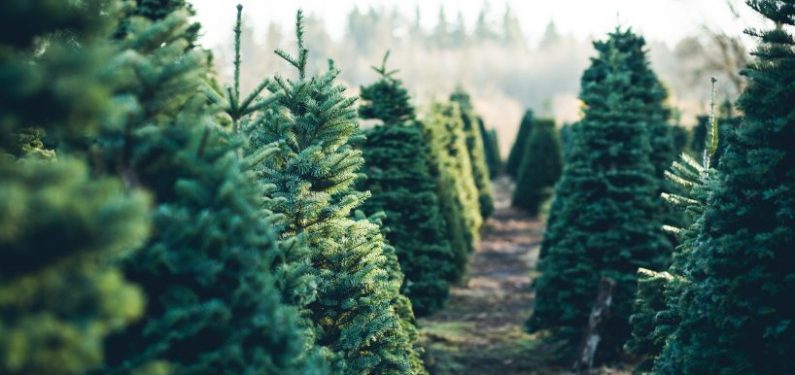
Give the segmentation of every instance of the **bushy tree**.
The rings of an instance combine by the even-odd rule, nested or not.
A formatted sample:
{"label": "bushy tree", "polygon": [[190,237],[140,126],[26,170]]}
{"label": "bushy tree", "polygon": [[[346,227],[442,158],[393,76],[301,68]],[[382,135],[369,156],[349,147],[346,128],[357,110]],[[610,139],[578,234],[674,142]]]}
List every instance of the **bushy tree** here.
{"label": "bushy tree", "polygon": [[444,219],[440,211],[435,182],[429,171],[429,160],[422,133],[408,95],[400,80],[394,77],[395,71],[388,71],[386,67],[387,53],[381,66],[374,69],[380,74],[380,79],[374,83],[361,89],[362,104],[358,107],[361,118],[382,120],[382,124],[369,129],[364,133],[367,139],[362,149],[365,162],[363,170],[368,177],[361,184],[363,190],[369,190],[372,195],[361,208],[367,213],[385,212],[384,229],[387,240],[395,247],[401,268],[405,277],[400,291],[411,299],[412,305],[417,316],[427,315],[440,309],[445,305],[449,296],[449,288],[455,272],[454,254],[448,240]]}
{"label": "bushy tree", "polygon": [[679,242],[672,255],[672,262],[668,269],[662,272],[641,268],[638,272],[638,284],[633,313],[630,317],[632,336],[624,346],[628,352],[643,358],[636,370],[643,371],[651,370],[653,364],[681,318],[677,310],[683,287],[687,285],[687,278],[685,274],[692,251],[697,244],[697,236],[703,222],[699,220],[703,213],[708,195],[718,182],[716,178],[716,171],[711,165],[721,143],[726,143],[719,138],[719,126],[714,114],[714,88],[715,80],[713,80],[713,107],[712,114],[708,119],[709,127],[703,138],[706,142],[700,163],[685,153],[681,154],[679,161],[673,163],[666,175],[673,188],[673,192],[664,192],[661,197],[672,207],[680,211],[684,219],[678,227],[675,222],[667,224],[663,228],[674,235]]}
{"label": "bushy tree", "polygon": [[498,137],[495,129],[486,130],[485,125],[482,117],[478,117],[479,126],[484,145],[485,156],[490,178],[493,179],[499,176],[502,172],[502,160],[500,154]]}
{"label": "bushy tree", "polygon": [[[729,116],[719,114],[717,118],[719,129],[719,136],[723,141],[719,144],[716,152],[712,159],[712,165],[717,167],[724,152],[729,142],[733,135],[734,131],[741,123],[741,117]],[[692,129],[693,133],[690,150],[697,158],[701,158],[705,149],[705,143],[708,143],[707,135],[709,127],[710,116],[705,115],[697,117],[697,125]]]}
{"label": "bushy tree", "polygon": [[303,17],[299,10],[297,21],[298,54],[294,56],[280,50],[276,53],[297,69],[297,79],[276,78],[269,86],[273,100],[259,110],[259,120],[250,124],[251,146],[267,153],[257,170],[262,181],[272,186],[273,211],[283,217],[285,224],[282,239],[301,237],[309,249],[309,261],[316,279],[316,297],[303,307],[313,329],[316,344],[325,348],[337,373],[424,373],[419,357],[410,302],[399,292],[403,277],[394,249],[386,244],[377,220],[353,213],[368,197],[368,193],[357,191],[354,186],[363,163],[358,144],[362,139],[354,106],[355,98],[345,96],[344,89],[336,80],[339,72],[330,61],[328,71],[319,76],[306,76],[307,52],[303,44]]}
{"label": "bushy tree", "polygon": [[519,172],[513,196],[512,205],[526,211],[533,216],[537,215],[542,204],[552,196],[552,191],[562,171],[562,157],[560,139],[553,119],[536,119],[530,136],[526,144],[526,148]]}
{"label": "bushy tree", "polygon": [[556,200],[542,247],[545,254],[539,265],[541,275],[535,282],[536,296],[533,314],[528,324],[531,331],[549,329],[554,339],[562,340],[568,348],[576,348],[596,296],[600,278],[608,278],[617,282],[612,297],[611,315],[604,323],[597,353],[597,361],[615,359],[630,333],[628,322],[636,287],[636,271],[638,267],[654,268],[666,265],[671,245],[660,230],[658,188],[654,167],[650,160],[651,148],[646,118],[638,115],[645,112],[648,86],[640,83],[645,81],[627,66],[635,64],[631,59],[646,58],[643,54],[625,53],[622,42],[632,35],[631,31],[616,29],[606,40],[593,43],[599,55],[594,58],[582,78],[581,98],[585,104],[583,120],[572,127],[572,145],[565,162],[562,177],[556,188]]}
{"label": "bushy tree", "polygon": [[[108,19],[116,10],[97,1],[86,1],[82,3],[9,1],[0,5],[0,107],[0,373],[12,375],[78,375],[100,367],[104,357],[101,343],[107,335],[126,326],[139,317],[143,309],[144,297],[139,288],[123,278],[114,261],[139,247],[149,233],[149,198],[141,191],[127,191],[118,178],[92,176],[84,153],[71,150],[77,140],[96,133],[104,122],[110,121],[120,113],[109,98],[113,85],[107,82],[107,70],[99,69],[114,55],[108,45],[101,39],[108,27]],[[57,146],[57,150],[45,147],[45,143]]]}
{"label": "bushy tree", "polygon": [[239,374],[243,373],[294,374],[317,373],[321,369],[307,356],[296,310],[283,304],[270,272],[270,260],[278,255],[269,215],[262,207],[262,189],[245,170],[252,161],[240,159],[240,139],[219,127],[220,106],[213,106],[207,52],[193,48],[187,11],[177,9],[156,21],[133,14],[123,22],[124,28],[115,37],[125,49],[120,55],[125,58],[115,68],[129,79],[116,95],[130,102],[121,124],[104,130],[98,141],[97,158],[105,171],[123,176],[130,186],[141,187],[151,190],[157,205],[152,217],[156,231],[145,246],[122,261],[125,274],[141,286],[149,298],[143,319],[106,339],[107,361],[102,374],[156,373],[195,374]]}
{"label": "bushy tree", "polygon": [[793,37],[783,25],[795,25],[795,13],[792,1],[772,0],[747,1],[750,7],[779,26],[766,30],[753,30],[749,33],[761,40],[755,52],[756,60],[743,72],[750,82],[738,102],[745,114],[742,125],[735,132],[721,157],[716,179],[721,182],[710,192],[695,243],[685,271],[687,283],[682,289],[678,309],[681,320],[654,366],[655,374],[782,374],[795,372],[795,327],[792,323],[795,307],[790,302],[795,296],[795,261],[792,250],[795,246],[795,184],[792,177],[795,173],[795,124],[790,103],[795,99],[795,55]]}
{"label": "bushy tree", "polygon": [[437,194],[447,227],[448,237],[455,256],[455,280],[461,280],[465,274],[469,255],[474,251],[479,239],[479,231],[482,224],[482,219],[478,205],[478,192],[472,176],[465,135],[458,105],[435,103],[422,123],[424,138],[428,148],[431,175],[436,177]]}
{"label": "bushy tree", "polygon": [[479,126],[479,121],[477,116],[474,111],[469,94],[459,87],[451,96],[451,101],[458,104],[460,108],[466,141],[472,169],[472,173],[478,192],[478,203],[481,215],[484,220],[490,216],[494,210],[494,205],[491,193],[491,184],[487,165],[484,145]]}
{"label": "bushy tree", "polygon": [[505,165],[505,170],[508,175],[515,179],[518,177],[518,173],[521,161],[522,161],[526,147],[526,143],[530,136],[533,123],[533,112],[528,109],[525,112],[521,120],[518,132]]}

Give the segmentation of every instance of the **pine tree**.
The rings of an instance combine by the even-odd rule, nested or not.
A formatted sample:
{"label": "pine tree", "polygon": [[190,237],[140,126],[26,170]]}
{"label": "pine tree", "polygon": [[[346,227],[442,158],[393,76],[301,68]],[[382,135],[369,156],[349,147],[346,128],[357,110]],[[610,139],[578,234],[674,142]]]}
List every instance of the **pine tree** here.
{"label": "pine tree", "polygon": [[499,176],[502,172],[502,162],[500,154],[498,137],[495,129],[486,130],[482,117],[478,117],[479,126],[484,145],[484,150],[486,158],[486,161],[489,172],[489,177],[493,179]]}
{"label": "pine tree", "polygon": [[687,285],[685,270],[689,267],[687,263],[691,261],[689,255],[697,244],[697,236],[703,222],[699,220],[704,211],[705,203],[710,192],[717,184],[715,168],[710,167],[720,145],[726,141],[719,138],[719,127],[714,111],[715,79],[712,83],[713,95],[713,107],[708,121],[710,125],[705,137],[706,143],[702,161],[698,162],[684,152],[666,173],[666,177],[674,188],[674,193],[664,192],[661,197],[672,207],[682,212],[684,218],[681,227],[666,224],[663,228],[674,235],[679,242],[672,255],[672,262],[666,271],[659,272],[641,268],[638,272],[638,284],[633,313],[630,317],[630,323],[632,327],[632,338],[624,345],[627,352],[644,357],[636,370],[645,371],[651,370],[652,366],[680,319],[677,309],[683,287]]}
{"label": "pine tree", "polygon": [[451,100],[459,105],[463,122],[472,173],[478,192],[478,203],[481,215],[484,220],[488,218],[494,211],[494,205],[491,193],[491,186],[484,148],[484,144],[479,127],[479,123],[469,96],[463,89],[459,88],[451,95]]}
{"label": "pine tree", "polygon": [[221,101],[212,95],[207,53],[192,46],[188,12],[178,9],[155,22],[133,15],[121,24],[126,28],[115,36],[125,49],[122,56],[136,56],[116,66],[129,80],[116,96],[136,101],[118,126],[105,129],[99,140],[99,156],[107,172],[122,175],[130,186],[141,186],[151,191],[157,204],[153,217],[156,232],[144,247],[122,261],[125,275],[141,285],[149,298],[143,320],[106,339],[107,361],[101,374],[158,373],[195,374],[239,374],[243,373],[296,374],[319,373],[322,368],[307,356],[296,310],[283,304],[269,269],[271,260],[278,255],[270,217],[261,207],[263,191],[245,169],[253,161],[240,159],[240,139],[219,127],[220,107],[209,103]]}
{"label": "pine tree", "polygon": [[463,278],[466,271],[469,254],[473,252],[479,240],[479,229],[483,222],[478,208],[477,191],[471,171],[463,126],[458,106],[451,104],[436,103],[431,107],[430,114],[422,122],[424,138],[429,150],[431,176],[436,176],[436,186],[442,213],[447,226],[447,232],[455,257],[456,270],[454,279],[458,281]]}
{"label": "pine tree", "polygon": [[682,317],[675,332],[671,335],[654,367],[657,374],[782,374],[795,372],[795,327],[792,323],[795,271],[792,250],[795,246],[795,186],[792,177],[795,173],[795,162],[793,108],[795,73],[795,55],[792,36],[782,25],[795,25],[794,5],[791,1],[773,0],[748,1],[751,8],[778,25],[773,29],[749,31],[761,41],[755,52],[756,60],[743,72],[750,82],[739,100],[739,105],[745,114],[742,125],[738,127],[721,158],[716,179],[721,182],[709,194],[699,231],[685,271],[689,283],[683,287],[677,313]]}
{"label": "pine tree", "polygon": [[525,210],[530,214],[534,216],[538,214],[542,204],[551,197],[554,186],[560,176],[562,169],[562,160],[560,140],[553,119],[536,119],[530,136],[527,142],[523,160],[520,167],[512,202],[513,206]]}
{"label": "pine tree", "polygon": [[[145,299],[140,289],[123,278],[114,262],[142,244],[149,232],[149,198],[141,191],[126,191],[118,178],[92,176],[83,152],[69,152],[72,142],[96,133],[102,124],[112,120],[119,112],[109,99],[113,84],[108,82],[104,64],[113,57],[112,50],[101,38],[114,9],[104,8],[100,1],[86,1],[78,5],[72,2],[43,2],[11,1],[0,5],[0,77],[3,89],[0,93],[0,373],[12,375],[63,375],[82,374],[101,366],[104,355],[101,344],[105,336],[129,324],[141,315]],[[45,142],[59,146],[57,150],[45,148]]]}
{"label": "pine tree", "polygon": [[526,143],[531,134],[533,122],[533,112],[530,110],[526,110],[521,120],[519,130],[506,162],[505,169],[506,173],[515,179],[518,178],[518,173],[521,162],[524,156],[524,152],[526,148]]}
{"label": "pine tree", "polygon": [[364,170],[368,177],[361,185],[373,195],[361,208],[366,212],[384,212],[385,235],[388,241],[395,247],[402,271],[406,275],[400,291],[410,298],[417,316],[427,315],[444,307],[449,296],[450,281],[454,278],[454,260],[435,188],[435,182],[429,171],[429,160],[421,131],[407,93],[400,80],[393,77],[397,71],[388,71],[386,67],[387,53],[381,66],[373,68],[380,74],[380,80],[361,89],[362,104],[358,107],[361,118],[382,120],[383,125],[373,127],[365,132],[367,140],[363,147]]}
{"label": "pine tree", "polygon": [[531,331],[549,329],[555,338],[567,343],[566,348],[576,348],[596,294],[599,280],[608,277],[616,282],[610,316],[604,323],[597,354],[597,361],[615,360],[631,331],[627,321],[630,314],[636,286],[636,271],[638,267],[658,269],[667,263],[670,244],[659,229],[662,224],[655,216],[660,211],[654,167],[649,158],[651,151],[646,118],[637,115],[645,110],[648,86],[638,84],[636,72],[628,68],[639,55],[623,53],[621,45],[632,31],[616,29],[605,41],[594,42],[598,55],[583,75],[581,97],[586,106],[584,119],[572,128],[572,146],[567,156],[562,177],[556,188],[556,200],[542,247],[544,256],[539,265],[541,275],[535,282],[536,295],[534,312],[528,324]]}
{"label": "pine tree", "polygon": [[370,194],[356,190],[354,186],[363,162],[361,154],[357,147],[362,138],[358,125],[354,98],[345,96],[343,87],[335,81],[340,72],[330,61],[328,72],[318,76],[306,76],[307,52],[303,44],[303,16],[299,10],[297,20],[298,54],[293,56],[281,50],[276,53],[297,69],[297,79],[274,78],[273,84],[268,84],[273,96],[273,103],[263,106],[259,112],[260,120],[253,124],[251,145],[268,153],[258,168],[260,179],[273,186],[272,198],[278,203],[271,209],[285,219],[284,239],[300,236],[309,248],[309,258],[313,272],[317,277],[317,297],[305,306],[305,312],[313,327],[316,344],[327,349],[336,373],[425,373],[416,348],[417,336],[409,301],[399,292],[403,277],[394,249],[386,244],[376,217],[367,218],[352,211],[361,206]]}

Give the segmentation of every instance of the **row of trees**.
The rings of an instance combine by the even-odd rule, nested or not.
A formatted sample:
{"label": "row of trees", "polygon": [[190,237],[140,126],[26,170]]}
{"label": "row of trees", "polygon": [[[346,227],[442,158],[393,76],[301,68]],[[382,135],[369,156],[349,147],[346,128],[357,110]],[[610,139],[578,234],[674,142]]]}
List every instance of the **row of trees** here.
{"label": "row of trees", "polygon": [[[677,128],[667,125],[669,112],[663,103],[666,94],[647,62],[644,39],[627,30],[615,29],[606,40],[593,43],[598,53],[582,76],[581,98],[585,106],[583,120],[564,129],[565,163],[555,194],[541,251],[533,314],[527,322],[530,332],[544,331],[552,342],[559,343],[563,356],[595,354],[596,362],[616,361],[628,352],[645,358],[640,370],[660,374],[783,374],[795,371],[792,307],[794,271],[792,257],[795,204],[793,128],[791,101],[795,44],[787,28],[795,23],[792,1],[782,0],[749,1],[748,5],[777,25],[774,29],[749,31],[761,41],[755,53],[757,59],[743,72],[750,82],[738,103],[745,115],[741,120],[727,111],[704,119],[694,132],[693,150],[704,155],[702,163],[685,154],[675,163],[674,156],[686,142]],[[523,172],[512,152],[514,174]]]}
{"label": "row of trees", "polygon": [[[193,11],[183,0],[120,2],[101,0],[49,3],[14,1],[2,6],[4,25],[13,25],[0,39],[0,79],[6,88],[0,96],[0,171],[0,372],[7,374],[227,374],[424,373],[412,304],[421,315],[443,307],[450,283],[461,278],[491,203],[481,127],[463,92],[437,106],[425,122],[417,122],[401,84],[383,69],[381,80],[363,91],[364,104],[358,109],[337,80],[339,72],[331,61],[325,74],[309,75],[301,11],[296,20],[297,52],[275,52],[296,69],[292,79],[267,77],[249,93],[240,93],[241,6],[236,27],[234,82],[223,89],[216,81],[209,53],[196,44],[201,25],[188,21]],[[358,125],[359,112],[365,118],[381,118],[385,124],[362,133]]]}

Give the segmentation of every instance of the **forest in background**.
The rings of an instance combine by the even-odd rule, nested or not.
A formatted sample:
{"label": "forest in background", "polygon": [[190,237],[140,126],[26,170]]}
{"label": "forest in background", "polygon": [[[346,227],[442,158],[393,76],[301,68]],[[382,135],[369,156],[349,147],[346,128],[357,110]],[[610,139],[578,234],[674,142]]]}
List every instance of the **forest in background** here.
{"label": "forest in background", "polygon": [[[348,13],[344,37],[338,40],[330,36],[321,17],[310,13],[305,20],[307,27],[306,42],[313,55],[311,70],[318,71],[325,69],[327,57],[342,65],[341,81],[357,94],[359,87],[376,77],[371,67],[379,61],[387,49],[391,51],[391,64],[396,67],[416,103],[427,103],[434,99],[446,98],[459,84],[470,92],[476,109],[484,117],[487,127],[496,129],[500,139],[514,139],[524,110],[529,107],[540,117],[553,117],[559,125],[577,120],[580,116],[579,89],[579,73],[586,68],[593,53],[592,38],[578,38],[559,31],[551,19],[537,43],[532,44],[517,17],[508,6],[503,10],[491,8],[485,1],[475,22],[469,25],[460,13],[450,13],[441,8],[437,14],[425,14],[417,10],[410,16],[388,7],[354,8]],[[648,46],[650,62],[669,92],[669,106],[674,109],[674,121],[689,127],[696,124],[695,116],[706,113],[709,101],[709,77],[718,78],[717,101],[735,100],[743,86],[739,71],[749,60],[749,50],[744,39],[704,25],[701,32],[682,39],[674,46],[650,39]],[[290,26],[271,22],[267,28],[254,28],[255,18],[244,22],[241,51],[252,62],[242,67],[242,75],[257,77],[283,70],[284,64],[272,51],[290,44]],[[222,81],[228,82],[232,75],[232,47],[226,44],[214,46],[214,53]],[[258,82],[242,80],[241,88],[252,90]],[[431,29],[423,25],[425,18],[433,18],[437,21]],[[511,143],[500,144],[502,155],[507,155]],[[726,4],[738,18],[733,0],[727,0]]]}

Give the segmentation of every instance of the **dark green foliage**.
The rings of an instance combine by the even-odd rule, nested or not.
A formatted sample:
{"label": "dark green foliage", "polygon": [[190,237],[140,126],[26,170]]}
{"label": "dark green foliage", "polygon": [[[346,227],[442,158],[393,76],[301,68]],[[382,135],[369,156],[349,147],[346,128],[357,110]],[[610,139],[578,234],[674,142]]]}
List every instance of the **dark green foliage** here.
{"label": "dark green foliage", "polygon": [[307,51],[304,47],[302,15],[299,10],[297,21],[298,53],[294,57],[281,50],[276,52],[297,69],[297,78],[288,80],[278,77],[269,86],[273,96],[272,103],[262,105],[257,121],[248,125],[251,136],[250,145],[265,155],[256,169],[261,181],[272,186],[273,211],[284,218],[283,240],[299,239],[308,246],[311,271],[316,278],[316,296],[302,308],[313,329],[315,344],[324,347],[336,373],[345,374],[373,373],[380,374],[425,373],[416,346],[417,335],[409,300],[399,292],[403,277],[394,249],[386,244],[376,217],[369,218],[351,212],[361,206],[369,195],[354,188],[363,160],[356,143],[362,140],[353,98],[345,96],[345,89],[336,82],[339,72],[330,61],[328,71],[319,76],[306,76]]}
{"label": "dark green foliage", "polygon": [[[682,288],[678,305],[681,322],[666,344],[660,357],[655,364],[655,374],[795,374],[795,327],[792,323],[795,307],[791,302],[795,296],[795,232],[795,141],[795,124],[792,104],[795,99],[795,55],[792,36],[785,28],[750,32],[762,41],[755,53],[757,59],[743,72],[750,82],[739,101],[739,105],[746,115],[722,155],[717,174],[719,183],[708,197],[697,238],[684,270],[689,283]],[[768,19],[788,25],[795,23],[792,1],[758,0],[747,3]]]}
{"label": "dark green foliage", "polygon": [[691,134],[689,130],[683,126],[678,125],[672,127],[673,132],[673,136],[674,150],[679,154],[686,151],[688,146],[690,143]]}
{"label": "dark green foliage", "polygon": [[473,107],[469,95],[459,87],[451,96],[451,101],[458,104],[460,108],[464,129],[473,177],[478,191],[478,202],[481,215],[484,220],[490,216],[494,210],[493,199],[491,193],[491,185],[488,168],[486,161],[485,149],[479,126],[479,122]]}
{"label": "dark green foliage", "polygon": [[607,40],[593,43],[599,54],[583,74],[581,98],[585,104],[584,119],[571,128],[571,148],[566,157],[562,178],[556,187],[553,211],[542,247],[543,257],[539,266],[541,273],[535,284],[536,295],[534,312],[528,324],[531,331],[549,329],[553,339],[566,343],[562,355],[570,354],[577,346],[597,291],[599,278],[606,277],[616,281],[610,317],[605,321],[597,353],[597,361],[613,360],[620,354],[622,346],[631,333],[628,322],[636,287],[636,271],[638,267],[658,268],[666,265],[671,245],[660,230],[662,223],[656,216],[661,211],[654,166],[649,158],[651,151],[646,116],[650,86],[646,77],[626,67],[640,64],[633,59],[645,59],[645,55],[632,52],[644,44],[631,41],[640,39],[629,31],[615,30]]}
{"label": "dark green foliage", "polygon": [[220,108],[207,105],[210,87],[204,79],[209,75],[206,52],[192,48],[182,32],[190,27],[186,12],[176,11],[155,22],[133,16],[127,20],[128,31],[120,42],[137,56],[118,69],[137,72],[117,95],[135,101],[121,126],[107,129],[100,140],[105,169],[120,174],[133,185],[145,187],[153,193],[157,205],[153,217],[156,231],[144,247],[124,260],[123,267],[127,276],[141,285],[149,298],[143,320],[106,339],[107,361],[101,374],[156,373],[195,374],[302,374],[318,372],[314,364],[307,362],[302,331],[298,326],[297,311],[283,305],[269,270],[271,259],[278,255],[269,215],[262,207],[263,190],[244,169],[251,162],[238,157],[240,141],[216,124]]}
{"label": "dark green foliage", "polygon": [[510,151],[509,156],[506,162],[505,169],[506,173],[515,179],[518,178],[518,171],[524,155],[524,151],[526,148],[526,143],[530,136],[533,123],[533,112],[530,110],[526,110],[521,120],[517,136]]}
{"label": "dark green foliage", "polygon": [[675,235],[679,243],[673,253],[671,266],[664,273],[641,268],[638,273],[638,286],[633,313],[629,320],[632,327],[632,336],[625,346],[627,352],[644,357],[644,361],[638,366],[638,370],[646,371],[650,370],[655,360],[660,353],[666,341],[671,335],[680,319],[677,309],[682,289],[688,284],[685,274],[692,250],[697,245],[697,236],[701,223],[699,219],[704,210],[707,197],[716,182],[715,177],[715,170],[708,167],[709,159],[706,159],[703,165],[686,154],[682,154],[680,161],[676,162],[666,174],[677,194],[663,193],[663,197],[670,205],[684,213],[683,227],[665,226],[664,228]]}
{"label": "dark green foliage", "polygon": [[[67,142],[95,132],[119,113],[108,98],[112,86],[102,81],[103,66],[112,55],[108,45],[100,40],[106,21],[100,14],[100,2],[85,1],[80,7],[72,2],[48,2],[11,1],[0,4],[0,82],[4,86],[0,93],[0,373],[11,375],[77,375],[101,367],[104,356],[101,343],[107,335],[130,324],[142,314],[144,299],[140,289],[126,281],[113,264],[118,258],[139,247],[149,233],[149,199],[141,191],[126,191],[120,179],[92,176],[82,153],[65,153]],[[55,150],[45,148],[43,141],[47,132],[51,134],[50,142],[61,139],[57,160]],[[71,39],[60,37],[68,33]]]}
{"label": "dark green foliage", "polygon": [[440,309],[446,304],[449,295],[450,281],[454,278],[455,268],[452,249],[447,238],[446,226],[441,213],[434,179],[430,176],[429,161],[421,129],[415,119],[414,111],[409,102],[408,94],[400,81],[391,76],[383,65],[375,70],[381,74],[381,79],[371,85],[361,89],[362,105],[358,108],[362,118],[383,120],[383,124],[369,129],[365,132],[367,140],[363,147],[364,169],[367,179],[361,183],[363,190],[369,190],[372,195],[361,208],[367,212],[385,212],[384,229],[387,240],[395,247],[401,269],[405,276],[401,291],[411,299],[412,305],[417,316],[427,315]]}
{"label": "dark green foliage", "polygon": [[460,280],[465,274],[468,257],[479,241],[479,231],[482,224],[482,219],[478,205],[478,192],[473,179],[460,112],[456,105],[436,103],[432,106],[430,114],[422,122],[424,138],[429,150],[431,176],[436,176],[436,186],[442,214],[447,225],[447,235],[455,256],[455,280]]}
{"label": "dark green foliage", "polygon": [[502,160],[500,154],[498,137],[495,129],[486,130],[483,118],[478,117],[479,126],[484,145],[484,150],[486,158],[486,161],[489,172],[489,177],[493,179],[499,176],[502,172],[503,165],[502,164]]}
{"label": "dark green foliage", "polygon": [[[736,117],[718,116],[717,120],[719,125],[719,137],[722,141],[720,142],[716,153],[712,158],[712,165],[717,166],[731,138],[733,137],[734,130],[740,125],[742,118]],[[693,136],[690,144],[690,148],[694,156],[698,158],[702,157],[705,147],[706,138],[709,126],[709,116],[697,116],[697,123],[693,130]]]}
{"label": "dark green foliage", "polygon": [[562,156],[560,140],[554,121],[550,119],[536,119],[530,136],[527,142],[523,160],[520,167],[512,202],[512,206],[523,209],[533,216],[537,215],[542,204],[552,196],[552,191],[562,171]]}
{"label": "dark green foliage", "polygon": [[572,130],[574,124],[565,123],[560,130],[560,137],[562,148],[562,152],[564,159],[566,158],[573,142],[572,137]]}

